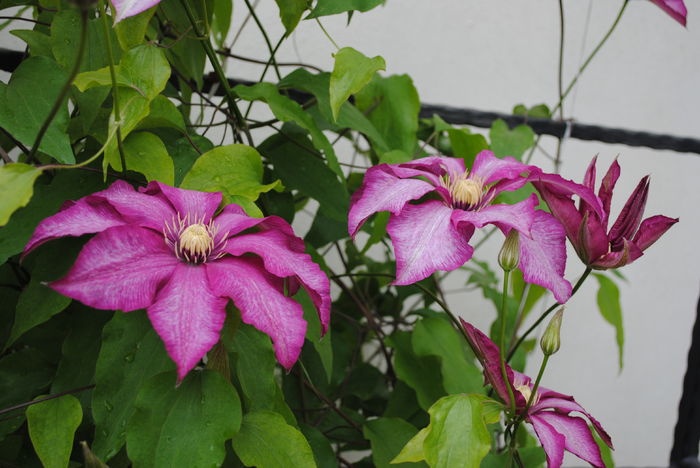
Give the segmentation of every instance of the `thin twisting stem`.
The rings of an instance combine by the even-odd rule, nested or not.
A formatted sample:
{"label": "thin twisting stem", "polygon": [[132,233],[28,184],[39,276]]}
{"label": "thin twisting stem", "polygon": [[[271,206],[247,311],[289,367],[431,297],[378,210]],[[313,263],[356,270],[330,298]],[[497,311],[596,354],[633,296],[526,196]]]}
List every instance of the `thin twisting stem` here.
{"label": "thin twisting stem", "polygon": [[60,92],[47,117],[44,121],[35,139],[34,143],[28,156],[27,162],[31,163],[34,159],[43,138],[51,123],[63,104],[69,92],[73,82],[80,70],[82,59],[84,54],[87,36],[88,22],[88,11],[85,9],[81,9],[81,28],[77,54],[75,60],[75,62],[67,80]]}
{"label": "thin twisting stem", "polygon": [[115,119],[117,128],[116,131],[117,145],[122,169],[122,173],[126,173],[127,169],[121,129],[121,124],[120,103],[118,97],[119,90],[116,75],[114,59],[111,42],[111,38],[109,28],[109,24],[106,12],[106,7],[104,0],[100,0],[100,16],[102,17],[103,31],[105,39],[112,87],[112,94]]}
{"label": "thin twisting stem", "polygon": [[[201,30],[192,10],[187,0],[181,0],[182,5],[197,37],[198,37],[219,80],[224,91],[230,110],[236,119],[236,123],[246,136],[249,145],[254,146],[253,140],[246,123],[236,103],[235,95],[222,68],[217,55],[212,46],[208,36]],[[233,125],[234,136],[238,134],[238,129]]]}
{"label": "thin twisting stem", "polygon": [[[511,348],[507,357],[507,361],[510,361],[519,347],[524,341],[537,327],[548,315],[561,305],[558,302],[551,305],[536,321],[518,340]],[[588,266],[573,288],[571,296],[575,294],[592,271],[593,270]]]}
{"label": "thin twisting stem", "polygon": [[619,22],[630,0],[625,0],[618,14],[610,28],[579,69],[577,73],[561,96],[559,103],[551,110],[553,115],[561,106],[564,100],[571,91],[584,71],[612,34]]}
{"label": "thin twisting stem", "polygon": [[255,12],[255,8],[250,4],[249,0],[244,0],[250,14],[260,30],[266,44],[271,55],[271,62],[275,70],[278,79],[281,80],[281,75],[278,67],[274,57],[275,53],[274,49],[265,29]]}
{"label": "thin twisting stem", "polygon": [[505,350],[506,342],[505,344],[507,314],[507,309],[508,287],[510,272],[509,270],[504,270],[504,277],[502,299],[500,314],[501,325],[500,330],[500,339],[499,348],[501,372],[504,383],[507,388],[509,396],[511,410],[511,414],[515,416],[515,399],[511,385],[507,375]]}

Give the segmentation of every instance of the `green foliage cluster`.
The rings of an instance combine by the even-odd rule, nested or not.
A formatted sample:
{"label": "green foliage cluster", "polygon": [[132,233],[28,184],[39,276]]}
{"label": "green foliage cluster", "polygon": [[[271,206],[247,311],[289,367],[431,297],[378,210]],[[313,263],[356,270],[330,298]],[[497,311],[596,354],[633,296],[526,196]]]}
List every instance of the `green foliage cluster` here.
{"label": "green foliage cluster", "polygon": [[[230,88],[216,72],[223,57],[232,15],[256,15],[248,0],[168,0],[114,26],[103,5],[59,0],[1,0],[0,10],[29,12],[35,24],[12,22],[5,28],[26,43],[28,52],[7,83],[0,83],[0,144],[6,163],[0,167],[0,281],[0,465],[29,467],[261,467],[413,466],[450,467],[504,466],[508,462],[498,441],[501,408],[489,395],[474,354],[444,313],[443,275],[411,286],[390,286],[394,266],[386,235],[387,215],[377,215],[355,242],[347,237],[347,214],[351,195],[361,183],[364,167],[383,162],[396,163],[439,152],[464,159],[468,167],[481,149],[521,158],[536,145],[534,132],[525,124],[512,129],[497,120],[487,135],[448,125],[439,116],[419,120],[420,98],[409,76],[379,74],[386,67],[382,57],[371,58],[348,46],[335,51],[333,71],[319,72],[303,65],[287,73],[270,55],[264,61],[281,79]],[[222,192],[226,203],[239,203],[250,216],[278,215],[290,222],[309,209],[314,219],[305,239],[308,249],[335,284],[331,331],[320,339],[320,324],[308,296],[298,293],[309,325],[301,359],[289,374],[277,366],[269,338],[243,322],[232,307],[221,340],[202,365],[175,388],[174,367],[143,311],[128,313],[94,310],[54,292],[44,284],[65,274],[86,238],[56,240],[23,258],[20,253],[39,221],[54,213],[65,203],[102,189],[118,178],[140,186],[152,180],[190,189]],[[311,25],[329,15],[353,15],[379,6],[383,0],[276,0],[286,39],[298,25]],[[512,336],[545,296],[543,288],[525,284],[518,272],[507,295],[507,328]],[[461,269],[465,289],[480,289],[496,310],[503,300],[497,274],[485,263],[474,260]],[[598,301],[605,318],[616,327],[622,364],[623,333],[618,291],[611,277],[600,274]],[[545,454],[523,426],[517,436],[525,466],[543,466]],[[212,140],[203,109],[222,118],[230,136],[226,145]],[[245,109],[258,100],[274,118],[255,122]],[[522,369],[535,341],[526,341],[513,358],[514,368]],[[548,117],[546,106],[518,107],[517,112]],[[524,187],[506,202],[525,198],[533,189]],[[340,259],[342,270],[332,266],[331,257]],[[208,93],[213,84],[223,95]]]}

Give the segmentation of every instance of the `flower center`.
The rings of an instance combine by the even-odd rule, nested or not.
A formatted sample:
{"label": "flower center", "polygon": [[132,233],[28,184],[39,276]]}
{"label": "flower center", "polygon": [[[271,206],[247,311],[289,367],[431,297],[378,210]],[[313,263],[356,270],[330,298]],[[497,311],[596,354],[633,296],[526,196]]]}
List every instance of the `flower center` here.
{"label": "flower center", "polygon": [[[208,228],[204,225],[199,223],[188,226],[179,236],[179,247],[181,252],[185,258],[194,263],[200,263],[205,260],[212,250],[214,245],[213,237],[211,236]],[[203,259],[200,261],[196,260]]]}
{"label": "flower center", "polygon": [[470,177],[467,172],[460,174],[451,174],[443,179],[443,186],[449,191],[452,207],[457,209],[472,210],[478,209],[483,200],[484,186],[483,181],[478,177],[474,176]]}
{"label": "flower center", "polygon": [[[528,385],[518,385],[515,390],[519,391],[525,400],[526,404],[532,396],[532,388]],[[539,394],[535,393],[532,403],[532,406],[536,405],[539,400]]]}
{"label": "flower center", "polygon": [[227,242],[228,234],[218,235],[218,227],[213,221],[206,224],[202,220],[192,219],[188,215],[183,218],[179,216],[166,226],[163,232],[166,243],[173,251],[177,258],[188,263],[199,264],[219,258],[225,254],[224,248]]}

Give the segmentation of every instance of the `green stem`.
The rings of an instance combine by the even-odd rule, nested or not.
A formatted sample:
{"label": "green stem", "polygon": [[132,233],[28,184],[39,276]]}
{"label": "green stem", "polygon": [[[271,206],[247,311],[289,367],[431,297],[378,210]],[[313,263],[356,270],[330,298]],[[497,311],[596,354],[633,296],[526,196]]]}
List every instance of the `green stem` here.
{"label": "green stem", "polygon": [[[187,0],[179,0],[183,7],[195,33],[203,47],[224,91],[231,113],[235,116],[237,125],[243,132],[246,136],[249,145],[254,146],[253,140],[246,123],[236,103],[234,91],[231,88],[216,54],[207,35],[201,30],[192,10]],[[238,135],[238,128],[233,124],[234,135]]]}
{"label": "green stem", "polygon": [[562,94],[559,102],[552,110],[552,115],[561,107],[564,100],[571,91],[584,71],[612,34],[619,22],[630,0],[625,0],[613,23],[607,32],[579,69],[577,73],[566,89]]}
{"label": "green stem", "polygon": [[271,42],[267,33],[255,12],[255,10],[248,0],[244,0],[246,5],[249,10],[250,14],[254,20],[262,34],[265,42],[271,55],[271,60],[277,76],[278,80],[281,80],[281,75],[277,64],[274,57],[275,53]]}
{"label": "green stem", "polygon": [[33,145],[27,159],[28,164],[33,161],[43,139],[51,123],[62,106],[70,90],[74,80],[80,70],[82,59],[84,54],[87,36],[88,24],[88,11],[84,7],[81,11],[81,27],[77,53],[73,67],[66,82],[62,88],[47,117],[44,121],[36,137]]}
{"label": "green stem", "polygon": [[[507,361],[510,361],[518,348],[523,342],[549,314],[562,304],[556,302],[549,307],[536,321],[518,340],[511,348],[507,357]],[[588,267],[586,269],[577,282],[573,287],[571,297],[575,294],[592,271],[592,268]]]}
{"label": "green stem", "polygon": [[121,122],[120,105],[118,97],[118,87],[114,59],[112,49],[108,18],[106,12],[106,6],[104,0],[99,0],[100,11],[100,15],[102,19],[103,29],[106,45],[112,88],[112,94],[114,110],[115,120],[117,127],[116,134],[118,150],[122,167],[122,173],[126,173],[127,169],[125,157],[125,153],[121,131]]}
{"label": "green stem", "polygon": [[512,432],[513,436],[511,440],[511,449],[516,451],[515,443],[517,431],[521,422],[526,416],[529,409],[535,401],[540,383],[549,359],[550,355],[544,354],[544,356],[534,384],[531,390],[531,393],[524,409],[520,414],[518,418],[514,423]]}
{"label": "green stem", "polygon": [[505,343],[507,315],[507,309],[508,287],[510,272],[509,270],[504,270],[504,277],[502,299],[500,314],[501,325],[500,330],[499,350],[500,356],[500,364],[503,381],[508,390],[511,410],[511,414],[515,416],[515,399],[512,387],[508,378],[506,368]]}
{"label": "green stem", "polygon": [[[559,106],[559,118],[562,122],[564,119],[564,112],[563,103],[564,99],[563,88],[563,66],[564,54],[565,24],[563,0],[559,0],[560,26],[559,56],[558,67],[558,84]],[[561,161],[562,138],[561,136],[558,140],[555,160],[554,163],[554,172],[559,173]]]}
{"label": "green stem", "polygon": [[327,38],[333,45],[335,48],[339,50],[340,48],[327,31],[318,18],[314,18],[324,34]]}

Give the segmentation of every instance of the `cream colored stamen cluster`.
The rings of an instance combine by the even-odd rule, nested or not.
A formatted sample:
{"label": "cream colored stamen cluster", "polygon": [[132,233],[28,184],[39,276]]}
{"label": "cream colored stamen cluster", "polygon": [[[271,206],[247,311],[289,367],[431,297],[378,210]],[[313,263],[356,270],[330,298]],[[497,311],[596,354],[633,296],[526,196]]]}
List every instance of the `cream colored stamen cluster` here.
{"label": "cream colored stamen cluster", "polygon": [[[515,390],[519,391],[527,403],[530,399],[532,395],[532,388],[528,385],[518,385]],[[539,393],[535,393],[531,407],[537,404],[540,398]]]}
{"label": "cream colored stamen cluster", "polygon": [[179,238],[179,246],[185,255],[189,254],[190,257],[206,258],[211,252],[214,246],[214,241],[206,225],[199,223],[188,226],[180,235]]}
{"label": "cream colored stamen cluster", "polygon": [[468,210],[475,209],[482,201],[484,187],[482,179],[477,176],[469,176],[468,172],[461,174],[451,174],[442,178],[443,186],[449,191],[453,207]]}
{"label": "cream colored stamen cluster", "polygon": [[173,250],[175,254],[179,259],[189,263],[199,264],[211,259],[215,259],[222,256],[227,236],[220,236],[218,241],[215,240],[217,236],[217,226],[212,222],[205,224],[202,219],[193,219],[188,215],[182,218],[178,215],[177,219],[173,220],[172,224],[166,226],[163,232],[166,242]]}

